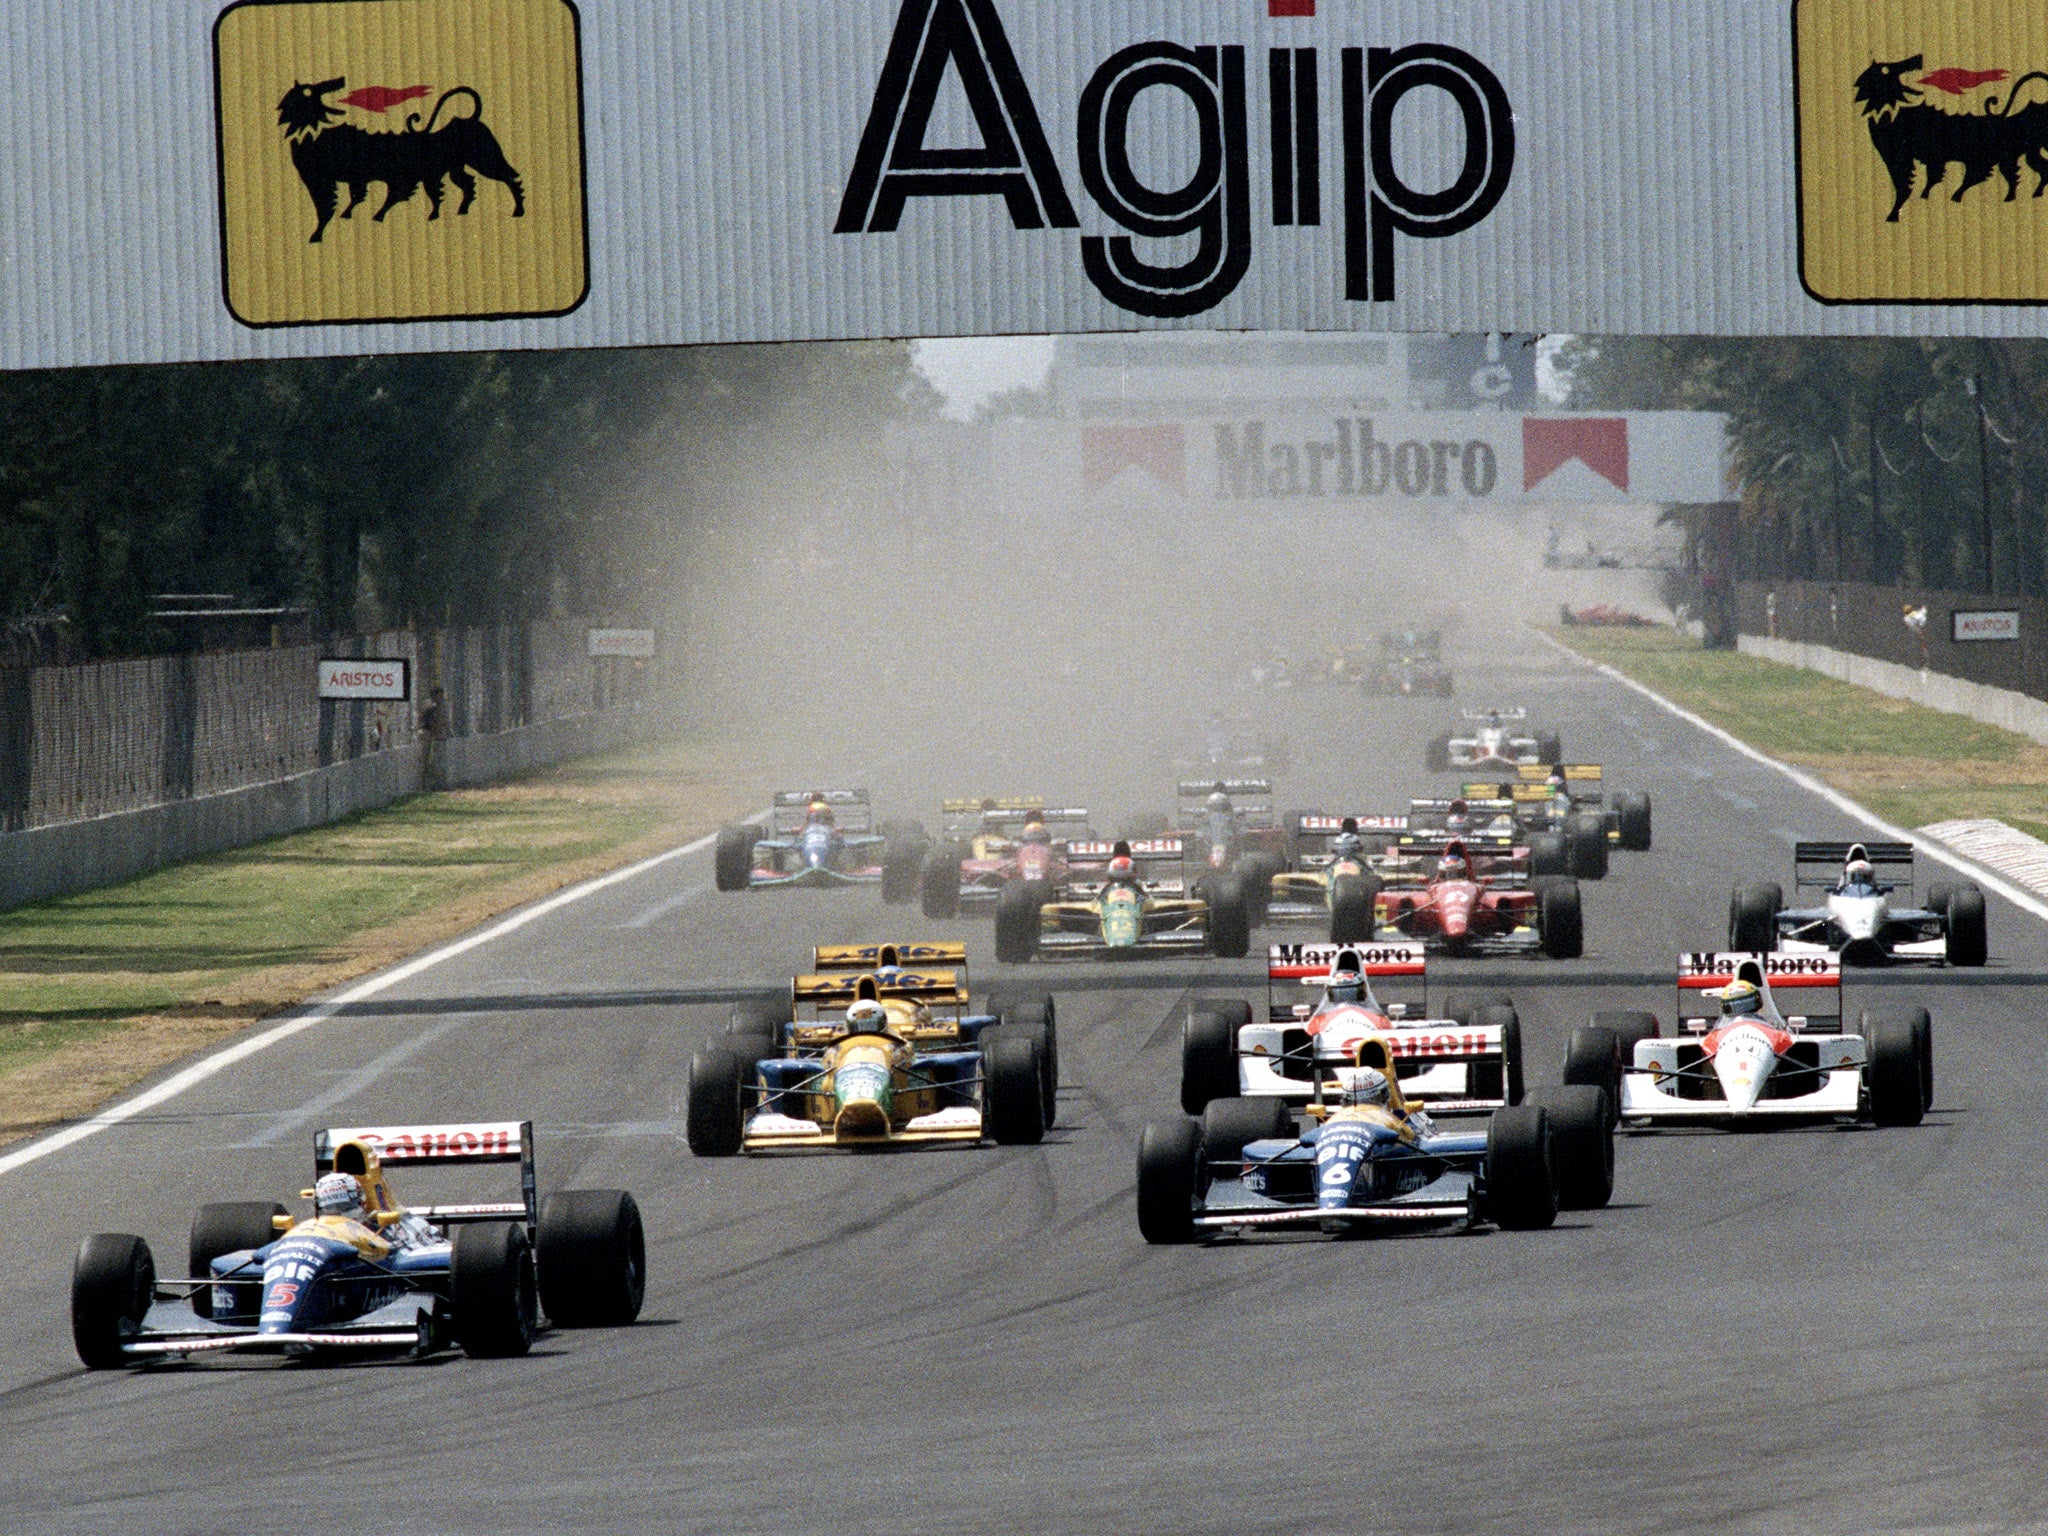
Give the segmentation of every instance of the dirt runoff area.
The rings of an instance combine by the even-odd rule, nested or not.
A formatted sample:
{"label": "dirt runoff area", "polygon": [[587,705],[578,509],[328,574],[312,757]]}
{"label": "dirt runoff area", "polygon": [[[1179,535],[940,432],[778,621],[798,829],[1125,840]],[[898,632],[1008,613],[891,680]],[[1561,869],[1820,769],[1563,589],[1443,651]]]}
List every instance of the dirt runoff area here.
{"label": "dirt runoff area", "polygon": [[422,794],[383,810],[157,872],[117,886],[0,912],[0,1146],[90,1113],[158,1071],[271,1015],[477,927],[495,916],[573,884],[690,840],[760,806],[764,773],[762,743],[685,739],[574,762],[500,787]]}

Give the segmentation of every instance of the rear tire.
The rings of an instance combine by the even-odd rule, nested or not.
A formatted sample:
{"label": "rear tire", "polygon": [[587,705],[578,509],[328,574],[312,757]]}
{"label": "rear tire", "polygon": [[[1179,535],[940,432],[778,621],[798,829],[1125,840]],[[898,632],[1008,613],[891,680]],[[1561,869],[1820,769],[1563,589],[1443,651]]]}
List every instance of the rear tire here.
{"label": "rear tire", "polygon": [[1621,848],[1631,851],[1646,851],[1652,847],[1652,809],[1649,795],[1640,791],[1623,793],[1617,797],[1616,808],[1618,814]]}
{"label": "rear tire", "polygon": [[1569,877],[1556,877],[1539,893],[1540,913],[1540,934],[1544,955],[1556,959],[1579,958],[1583,953],[1583,925],[1580,893],[1577,881]]}
{"label": "rear tire", "polygon": [[1642,1040],[1657,1038],[1661,1029],[1656,1014],[1644,1011],[1601,1011],[1593,1014],[1590,1021],[1591,1025],[1611,1030],[1616,1037],[1623,1071],[1633,1067],[1635,1046]]}
{"label": "rear tire", "polygon": [[1249,951],[1250,923],[1243,879],[1232,871],[1213,880],[1207,899],[1206,928],[1210,953],[1219,958],[1244,958]]}
{"label": "rear tire", "polygon": [[538,1328],[538,1290],[532,1252],[523,1228],[515,1223],[484,1223],[456,1228],[451,1259],[450,1290],[456,1339],[465,1354],[473,1358],[500,1358],[527,1355]]}
{"label": "rear tire", "polygon": [[1525,1080],[1521,1037],[1518,1012],[1510,1002],[1489,1002],[1473,1010],[1470,1017],[1474,1027],[1499,1027],[1502,1032],[1503,1058],[1503,1095],[1509,1107],[1524,1102]]}
{"label": "rear tire", "polygon": [[155,1266],[147,1243],[132,1234],[102,1233],[85,1238],[74,1261],[71,1294],[71,1313],[74,1344],[81,1362],[90,1369],[116,1368],[126,1363],[121,1344],[141,1326],[155,1297]]}
{"label": "rear tire", "polygon": [[1528,841],[1530,856],[1530,871],[1532,880],[1569,874],[1570,858],[1568,843],[1564,834],[1552,831],[1540,831],[1530,834]]}
{"label": "rear tire", "polygon": [[1002,1018],[1007,1026],[1019,1026],[1035,1034],[1040,1043],[1042,1070],[1045,1088],[1045,1124],[1049,1130],[1056,1122],[1057,1098],[1060,1076],[1056,1002],[1052,993],[1034,990],[1002,995],[988,1003],[988,1011]]}
{"label": "rear tire", "polygon": [[[202,1206],[196,1214],[190,1230],[187,1274],[195,1278],[207,1277],[213,1260],[234,1252],[265,1247],[282,1235],[273,1224],[273,1217],[289,1215],[285,1206],[276,1202],[246,1201],[212,1203]],[[256,1314],[258,1285],[220,1287],[231,1296],[226,1312]],[[192,1309],[204,1320],[214,1317],[213,1287],[201,1286],[191,1294]],[[247,1304],[237,1308],[231,1303],[235,1296],[247,1297]],[[260,1280],[260,1273],[252,1271],[251,1280]]]}
{"label": "rear tire", "polygon": [[1342,875],[1333,879],[1330,897],[1331,922],[1330,937],[1333,943],[1370,943],[1377,933],[1376,908],[1381,883],[1375,877],[1368,875]]}
{"label": "rear tire", "polygon": [[1042,1075],[1038,1042],[1028,1034],[1006,1035],[999,1032],[983,1045],[983,1109],[985,1134],[1000,1145],[1029,1145],[1041,1142],[1045,1133]]}
{"label": "rear tire", "polygon": [[743,1092],[744,1079],[741,1059],[726,1049],[705,1049],[693,1054],[688,1072],[686,1141],[694,1155],[701,1157],[737,1156],[741,1149],[744,1125]]}
{"label": "rear tire", "polygon": [[1536,732],[1535,738],[1539,763],[1549,767],[1562,763],[1563,755],[1560,737],[1556,732]]}
{"label": "rear tire", "polygon": [[1238,999],[1190,1005],[1181,1029],[1181,1106],[1189,1115],[1201,1115],[1210,1102],[1235,1098],[1241,1090],[1238,1050],[1239,1030],[1249,1022],[1250,1007]]}
{"label": "rear tire", "polygon": [[921,838],[904,837],[885,843],[880,895],[885,903],[895,905],[906,904],[917,899],[929,845]]}
{"label": "rear tire", "polygon": [[1041,926],[1040,889],[1037,882],[1010,882],[1001,887],[997,899],[995,915],[995,942],[996,958],[1000,963],[1019,964],[1031,961],[1037,950]]}
{"label": "rear tire", "polygon": [[1568,1037],[1562,1082],[1567,1085],[1580,1085],[1598,1088],[1607,1095],[1610,1124],[1618,1114],[1623,1060],[1620,1038],[1614,1030],[1597,1024],[1575,1028]]}
{"label": "rear tire", "polygon": [[1729,936],[1729,948],[1734,951],[1775,953],[1778,938],[1776,918],[1783,905],[1782,890],[1777,884],[1767,882],[1741,886],[1732,896]]}
{"label": "rear tire", "polygon": [[1565,833],[1569,848],[1569,874],[1578,879],[1599,880],[1606,876],[1609,866],[1609,846],[1604,818],[1597,815],[1576,814],[1568,818]]}
{"label": "rear tire", "polygon": [[1193,1218],[1200,1173],[1201,1130],[1192,1118],[1149,1123],[1142,1130],[1137,1159],[1136,1194],[1139,1230],[1147,1243],[1158,1245],[1188,1243],[1194,1236]]}
{"label": "rear tire", "polygon": [[754,845],[758,835],[753,828],[741,825],[728,825],[719,830],[714,860],[715,885],[720,892],[744,890],[750,885]]}
{"label": "rear tire", "polygon": [[535,1254],[541,1303],[552,1325],[563,1328],[624,1326],[636,1320],[644,1300],[646,1264],[644,1228],[634,1196],[622,1190],[585,1189],[558,1191],[547,1197],[540,1210]]}
{"label": "rear tire", "polygon": [[1946,911],[1945,956],[1949,965],[1963,967],[1982,967],[1988,959],[1988,941],[1985,900],[1982,891],[1973,885],[1965,885],[1952,892]]}
{"label": "rear tire", "polygon": [[1914,1028],[1907,1018],[1881,1017],[1871,1021],[1868,1037],[1869,1061],[1866,1069],[1872,1118],[1878,1126],[1910,1126],[1919,1124],[1925,1115],[1926,1104],[1921,1062]]}
{"label": "rear tire", "polygon": [[1523,1105],[1497,1111],[1490,1117],[1485,1165],[1487,1216],[1504,1230],[1537,1230],[1553,1226],[1558,1208],[1550,1123],[1541,1106]]}
{"label": "rear tire", "polygon": [[960,871],[958,862],[936,857],[924,865],[920,882],[921,912],[927,919],[948,920],[957,916],[960,890]]}
{"label": "rear tire", "polygon": [[1564,1211],[1604,1208],[1612,1198],[1614,1171],[1613,1120],[1604,1090],[1583,1085],[1568,1085],[1535,1089],[1528,1101],[1545,1109],[1552,1128],[1558,1207]]}
{"label": "rear tire", "polygon": [[1425,765],[1427,771],[1436,773],[1447,772],[1450,768],[1450,736],[1446,734],[1433,738],[1426,748]]}
{"label": "rear tire", "polygon": [[1212,1100],[1203,1110],[1201,1122],[1201,1156],[1206,1164],[1240,1161],[1244,1146],[1253,1141],[1294,1137],[1293,1117],[1284,1100],[1272,1097],[1222,1098]]}

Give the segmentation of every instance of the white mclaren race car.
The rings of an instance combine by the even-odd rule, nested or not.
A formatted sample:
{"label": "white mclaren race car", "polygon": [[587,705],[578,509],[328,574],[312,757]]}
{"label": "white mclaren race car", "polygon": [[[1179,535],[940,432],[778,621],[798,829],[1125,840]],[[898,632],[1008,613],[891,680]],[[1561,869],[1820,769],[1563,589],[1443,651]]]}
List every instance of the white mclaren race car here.
{"label": "white mclaren race car", "polygon": [[1568,1041],[1565,1080],[1604,1086],[1615,1096],[1622,1125],[1636,1129],[1669,1124],[1737,1126],[1776,1122],[1867,1122],[1883,1125],[1917,1125],[1932,1101],[1931,1021],[1924,1007],[1862,1014],[1857,1028],[1849,1028],[1842,1009],[1840,957],[1723,950],[1679,956],[1676,1032],[1666,1035],[1652,1014],[1602,1014]]}
{"label": "white mclaren race car", "polygon": [[[1424,945],[1413,941],[1364,945],[1278,944],[1270,947],[1266,1017],[1254,1022],[1250,1004],[1236,999],[1203,999],[1192,1004],[1183,1023],[1181,1101],[1188,1114],[1199,1115],[1212,1100],[1240,1097],[1280,1099],[1306,1108],[1311,1117],[1320,1119],[1328,1096],[1338,1093],[1341,1070],[1356,1066],[1358,1044],[1369,1038],[1383,1039],[1395,1065],[1403,1100],[1435,1114],[1482,1113],[1516,1104],[1524,1097],[1519,1015],[1506,999],[1487,1001],[1453,1016],[1428,1016]],[[1378,988],[1406,984],[1418,994],[1412,1002],[1383,1002]]]}
{"label": "white mclaren race car", "polygon": [[[1770,882],[1741,886],[1730,897],[1730,948],[1808,955],[1837,953],[1851,967],[1911,963],[1983,966],[1989,956],[1984,893],[1973,883],[1931,883],[1922,902],[1914,900],[1914,846],[1904,842],[1802,842],[1795,845],[1795,888],[1822,892],[1820,906],[1786,908],[1780,886]],[[1903,870],[1904,880],[1894,885],[1884,875]]]}
{"label": "white mclaren race car", "polygon": [[1437,736],[1426,750],[1426,768],[1438,773],[1461,768],[1490,768],[1556,764],[1562,762],[1562,746],[1557,733],[1526,731],[1526,709],[1463,711],[1469,729]]}

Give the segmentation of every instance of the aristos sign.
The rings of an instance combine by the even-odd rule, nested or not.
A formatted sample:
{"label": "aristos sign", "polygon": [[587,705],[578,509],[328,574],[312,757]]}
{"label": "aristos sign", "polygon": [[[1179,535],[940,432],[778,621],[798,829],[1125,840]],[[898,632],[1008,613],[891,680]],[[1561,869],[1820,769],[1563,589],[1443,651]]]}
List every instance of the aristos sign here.
{"label": "aristos sign", "polygon": [[[2048,32],[2023,8],[1959,8],[1950,0],[1560,0],[727,0],[692,6],[665,0],[276,0],[262,5],[102,0],[84,31],[69,0],[15,0],[11,87],[0,95],[0,161],[11,195],[0,274],[0,367],[337,353],[1199,327],[1221,329],[2038,335],[2048,333],[2048,235],[2033,184],[2048,152]],[[113,133],[106,104],[146,103],[146,131]],[[1939,159],[1949,142],[1984,145],[1976,160]]]}

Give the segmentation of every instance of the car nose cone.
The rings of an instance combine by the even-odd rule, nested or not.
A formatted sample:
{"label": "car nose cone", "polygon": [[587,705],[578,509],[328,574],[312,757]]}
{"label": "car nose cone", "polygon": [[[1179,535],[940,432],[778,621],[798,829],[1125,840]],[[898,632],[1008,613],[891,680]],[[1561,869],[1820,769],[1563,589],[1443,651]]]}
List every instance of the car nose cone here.
{"label": "car nose cone", "polygon": [[1753,1029],[1737,1029],[1722,1040],[1713,1058],[1713,1067],[1731,1111],[1737,1114],[1745,1114],[1752,1110],[1764,1090],[1776,1061],[1776,1053],[1761,1032]]}

